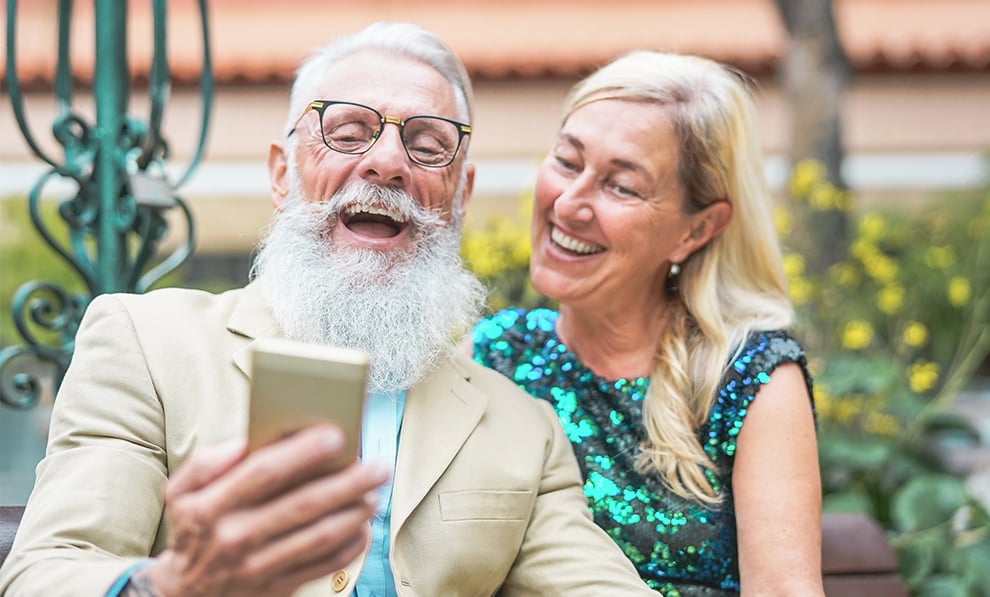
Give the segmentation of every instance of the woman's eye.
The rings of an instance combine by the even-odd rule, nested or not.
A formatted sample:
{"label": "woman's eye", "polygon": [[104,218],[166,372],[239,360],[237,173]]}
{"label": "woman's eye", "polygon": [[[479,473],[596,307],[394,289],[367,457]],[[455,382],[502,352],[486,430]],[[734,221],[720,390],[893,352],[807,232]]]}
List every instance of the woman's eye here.
{"label": "woman's eye", "polygon": [[640,198],[641,196],[639,193],[632,189],[616,183],[610,183],[610,188],[618,195],[625,198]]}
{"label": "woman's eye", "polygon": [[559,166],[566,170],[571,171],[577,171],[578,169],[577,164],[561,156],[557,155],[555,158]]}

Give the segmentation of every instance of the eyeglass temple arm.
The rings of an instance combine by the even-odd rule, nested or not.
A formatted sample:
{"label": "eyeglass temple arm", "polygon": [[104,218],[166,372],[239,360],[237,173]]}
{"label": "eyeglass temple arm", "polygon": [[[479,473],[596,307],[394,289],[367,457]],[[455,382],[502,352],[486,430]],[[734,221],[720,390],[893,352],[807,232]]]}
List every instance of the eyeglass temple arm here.
{"label": "eyeglass temple arm", "polygon": [[324,107],[324,102],[316,100],[318,101],[313,101],[309,104],[306,107],[295,121],[292,126],[290,130],[287,134],[287,137],[292,135],[295,131],[299,124],[302,120],[311,110],[316,109],[320,109]]}

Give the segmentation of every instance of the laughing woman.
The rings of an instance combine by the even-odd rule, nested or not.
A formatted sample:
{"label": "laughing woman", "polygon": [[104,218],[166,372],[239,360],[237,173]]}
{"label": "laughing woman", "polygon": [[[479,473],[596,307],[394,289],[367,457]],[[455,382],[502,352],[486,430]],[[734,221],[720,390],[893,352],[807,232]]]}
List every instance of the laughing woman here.
{"label": "laughing woman", "polygon": [[810,380],[802,347],[784,330],[793,322],[772,217],[746,79],[719,64],[695,57],[636,51],[602,68],[571,90],[557,143],[538,170],[532,228],[531,279],[536,289],[559,304],[559,311],[510,309],[481,321],[473,331],[474,359],[509,376],[535,397],[549,401],[555,408],[579,459],[593,516],[633,561],[644,581],[668,597],[702,595],[820,595],[820,484]]}

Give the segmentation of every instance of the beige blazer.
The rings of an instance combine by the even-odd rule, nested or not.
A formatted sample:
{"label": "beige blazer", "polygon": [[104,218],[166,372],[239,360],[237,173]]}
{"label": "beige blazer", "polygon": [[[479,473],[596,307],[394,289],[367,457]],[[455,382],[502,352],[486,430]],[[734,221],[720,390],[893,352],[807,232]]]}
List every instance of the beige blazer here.
{"label": "beige blazer", "polygon": [[[163,516],[162,484],[198,447],[244,436],[246,430],[249,350],[253,340],[278,333],[256,284],[219,295],[173,288],[140,295],[103,295],[91,303],[78,333],[74,357],[55,404],[47,455],[37,468],[37,481],[10,555],[0,575],[0,592],[7,596],[102,596],[128,566],[166,548],[170,532]],[[591,521],[571,447],[548,404],[527,396],[504,377],[456,355],[423,383],[410,389],[402,425],[393,492],[390,560],[399,596],[506,595],[652,595],[614,543]],[[350,595],[362,566],[363,556],[342,571],[304,586],[296,595]]]}

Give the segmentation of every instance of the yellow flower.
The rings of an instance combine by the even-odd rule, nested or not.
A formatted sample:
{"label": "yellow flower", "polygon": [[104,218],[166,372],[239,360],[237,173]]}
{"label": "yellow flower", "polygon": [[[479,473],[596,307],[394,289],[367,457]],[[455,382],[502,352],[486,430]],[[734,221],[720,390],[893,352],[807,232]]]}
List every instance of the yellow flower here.
{"label": "yellow flower", "polygon": [[473,272],[481,278],[493,278],[528,265],[530,250],[528,229],[513,219],[502,217],[490,219],[483,228],[466,227],[463,237],[461,254]]}
{"label": "yellow flower", "polygon": [[834,410],[834,419],[840,423],[848,423],[862,410],[860,401],[852,399],[848,398],[837,401]]}
{"label": "yellow flower", "polygon": [[818,414],[828,418],[834,407],[835,401],[827,388],[823,383],[816,383],[813,388],[813,398],[815,409]]}
{"label": "yellow flower", "polygon": [[871,242],[861,239],[857,239],[850,244],[850,253],[854,256],[862,261],[873,255],[880,253]]}
{"label": "yellow flower", "polygon": [[838,208],[842,202],[841,193],[832,185],[828,183],[824,183],[817,186],[813,189],[808,197],[808,203],[812,208],[823,211]]}
{"label": "yellow flower", "polygon": [[861,219],[859,223],[859,234],[864,240],[871,241],[875,241],[881,238],[886,230],[887,226],[882,215],[874,213],[867,213]]}
{"label": "yellow flower", "polygon": [[926,361],[918,361],[909,367],[908,374],[909,387],[913,392],[920,393],[924,392],[934,387],[938,381],[939,377],[939,367],[937,363]]}
{"label": "yellow flower", "polygon": [[783,266],[784,272],[788,279],[789,279],[799,276],[805,272],[805,260],[801,254],[790,252],[786,252],[783,257]]}
{"label": "yellow flower", "polygon": [[878,292],[877,297],[877,306],[883,312],[889,315],[896,314],[903,306],[905,290],[900,284],[894,283],[887,285]]}
{"label": "yellow flower", "polygon": [[930,267],[937,269],[945,270],[955,264],[956,260],[956,256],[951,246],[932,246],[925,251],[924,258],[925,263]]}
{"label": "yellow flower", "polygon": [[859,350],[865,348],[871,343],[874,332],[872,327],[868,322],[861,320],[853,320],[846,323],[842,332],[841,342],[843,347],[848,350]]}
{"label": "yellow flower", "polygon": [[465,235],[462,244],[462,254],[473,272],[482,278],[493,277],[501,273],[505,268],[497,247],[493,241],[492,235],[481,231],[476,231]]}
{"label": "yellow flower", "polygon": [[793,227],[793,219],[791,213],[787,210],[776,205],[773,212],[774,227],[778,235],[784,237],[791,234]]}
{"label": "yellow flower", "polygon": [[524,267],[528,265],[531,254],[531,247],[529,235],[520,235],[516,240],[511,249],[511,260],[516,267]]}
{"label": "yellow flower", "polygon": [[800,305],[806,304],[811,298],[813,294],[814,288],[813,284],[807,279],[803,277],[797,277],[789,281],[788,285],[789,295],[791,299],[795,304]]}
{"label": "yellow flower", "polygon": [[859,274],[857,268],[849,262],[841,262],[833,265],[829,269],[829,277],[842,287],[849,288],[855,286],[859,281]]}
{"label": "yellow flower", "polygon": [[884,284],[891,282],[897,274],[899,268],[896,262],[884,254],[879,252],[875,252],[863,258],[863,262],[864,268],[869,275],[877,281]]}
{"label": "yellow flower", "polygon": [[495,223],[493,233],[494,241],[497,246],[504,247],[511,246],[522,233],[518,225],[506,218],[500,218]]}
{"label": "yellow flower", "polygon": [[852,210],[855,205],[854,196],[852,192],[848,190],[837,192],[837,209],[848,212]]}
{"label": "yellow flower", "polygon": [[905,326],[902,334],[902,338],[905,345],[914,348],[918,348],[923,346],[928,342],[929,334],[928,328],[922,323],[917,321],[911,320]]}
{"label": "yellow flower", "polygon": [[969,280],[961,276],[955,276],[949,280],[947,291],[947,295],[950,303],[957,308],[962,307],[969,303],[971,296],[971,288]]}
{"label": "yellow flower", "polygon": [[524,225],[528,228],[531,219],[535,194],[531,191],[522,195],[519,200],[518,211],[521,221],[525,223]]}
{"label": "yellow flower", "polygon": [[895,418],[887,414],[873,411],[867,414],[864,424],[864,430],[872,434],[884,437],[893,437],[899,434],[900,428]]}
{"label": "yellow flower", "polygon": [[814,160],[807,159],[801,161],[794,167],[789,186],[789,190],[792,197],[797,198],[805,198],[812,190],[825,176],[825,168],[821,163]]}

